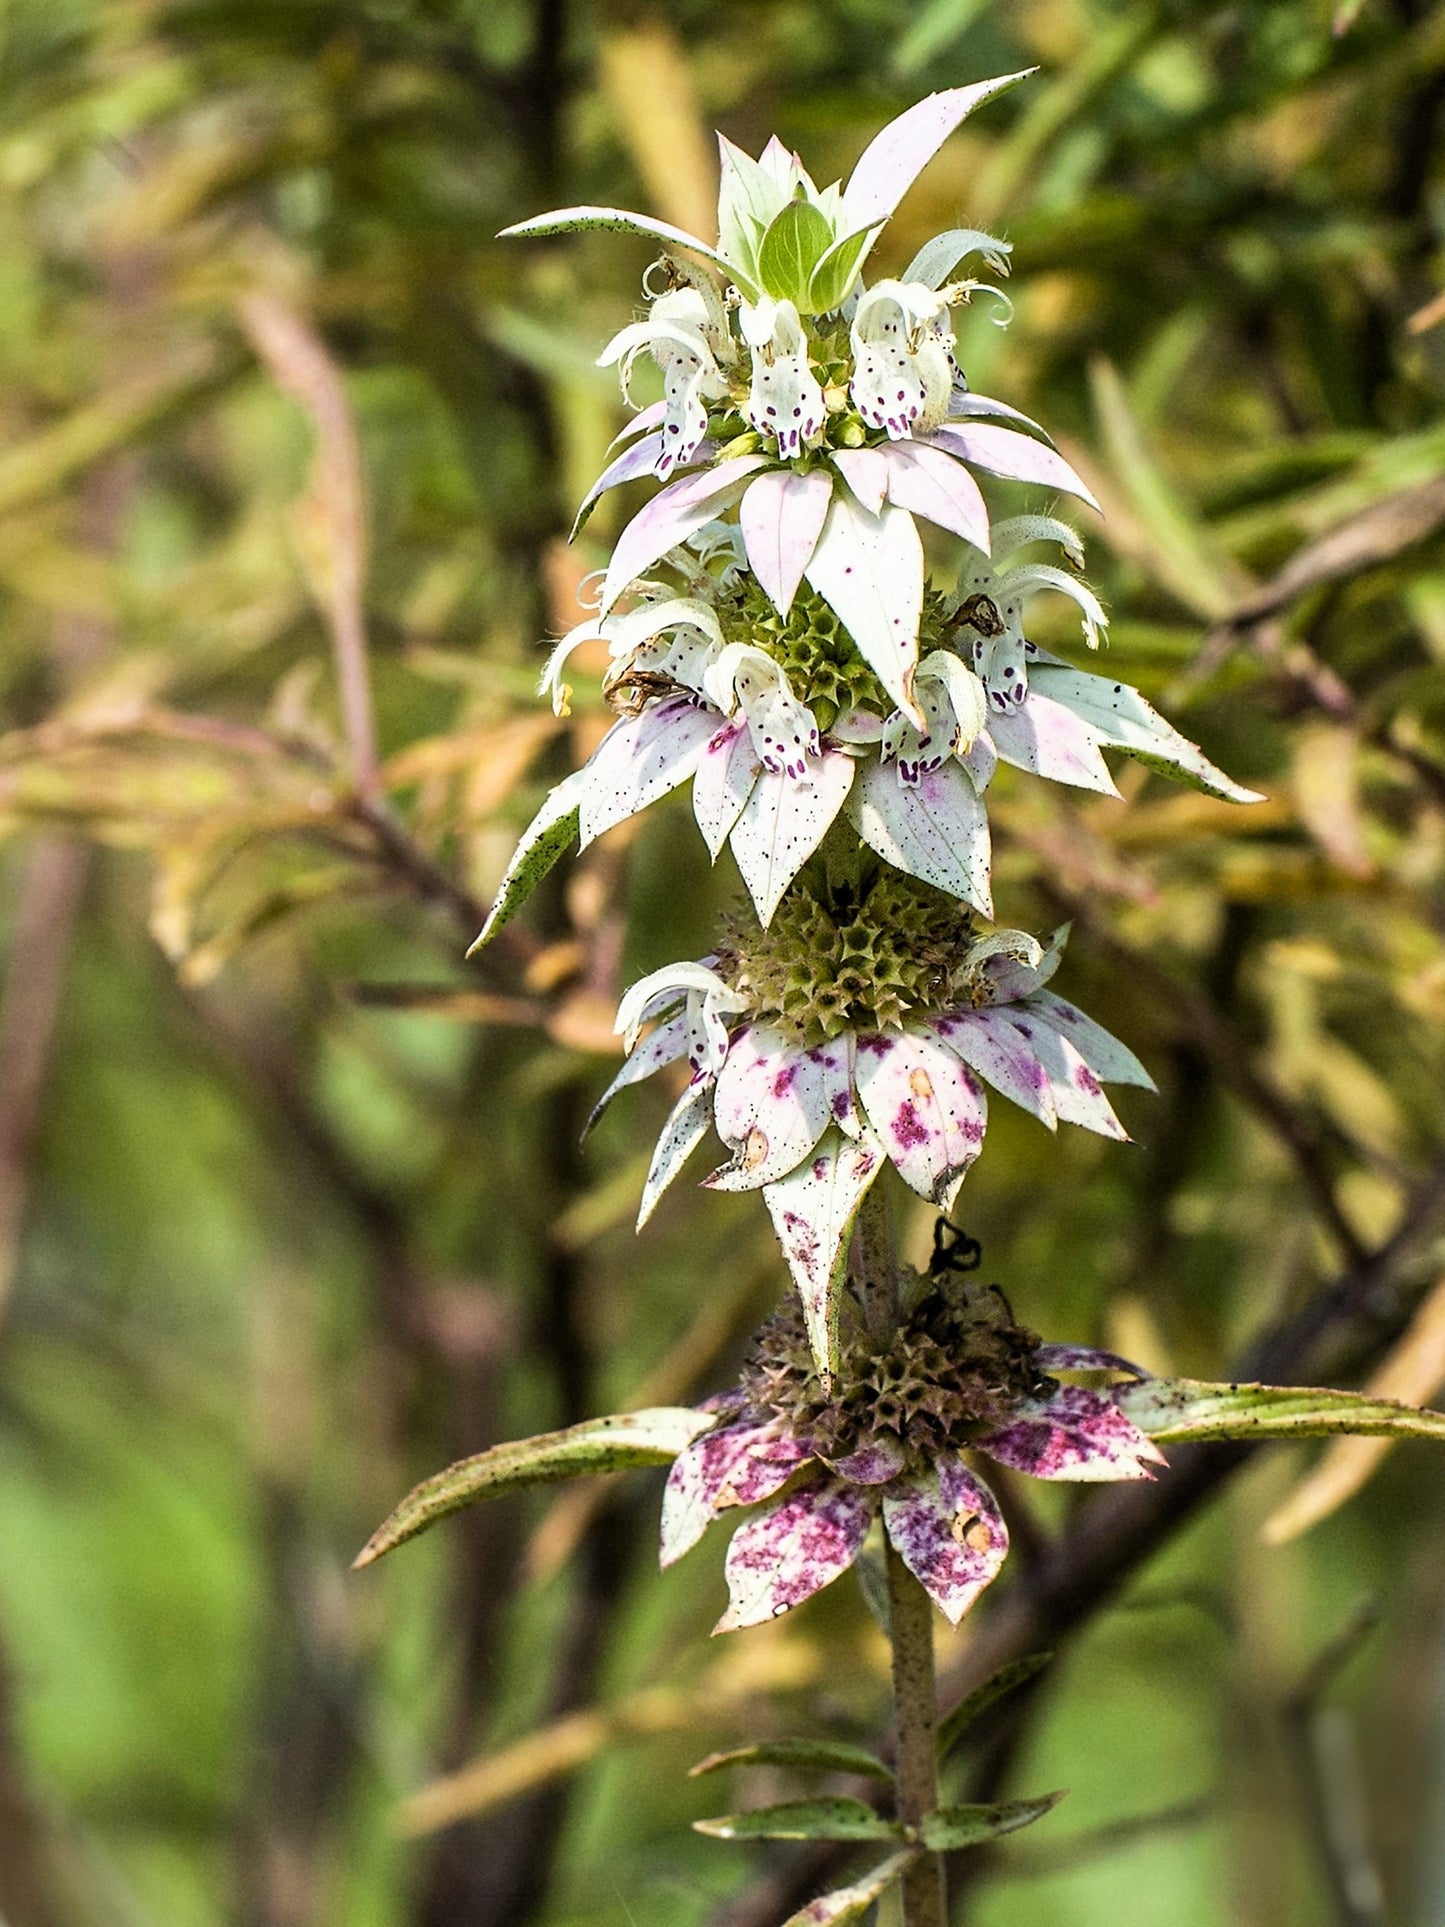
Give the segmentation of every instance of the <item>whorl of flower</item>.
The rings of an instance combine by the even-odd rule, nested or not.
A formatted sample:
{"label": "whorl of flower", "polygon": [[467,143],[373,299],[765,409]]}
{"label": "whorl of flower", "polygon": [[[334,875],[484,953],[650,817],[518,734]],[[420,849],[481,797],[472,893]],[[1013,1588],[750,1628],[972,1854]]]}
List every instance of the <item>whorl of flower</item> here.
{"label": "whorl of flower", "polygon": [[[597,1106],[597,1116],[619,1090],[683,1058],[692,1073],[659,1138],[643,1192],[639,1228],[712,1127],[731,1156],[703,1182],[713,1190],[762,1190],[805,1310],[816,1354],[827,1370],[836,1360],[839,1264],[862,1199],[887,1160],[915,1192],[947,1210],[982,1147],[987,1121],[986,1082],[1054,1130],[1060,1120],[1121,1140],[1127,1136],[1102,1090],[1106,1081],[1153,1087],[1147,1071],[1124,1045],[1046,987],[1060,962],[1066,931],[1058,931],[1047,952],[1027,934],[1008,930],[973,939],[968,915],[952,899],[886,870],[864,892],[852,885],[793,890],[767,932],[755,928],[708,962],[666,966],[635,984],[623,997],[616,1022],[631,1056]],[[642,1026],[654,1018],[657,1026],[639,1046]]]}
{"label": "whorl of flower", "polygon": [[1144,1374],[1122,1358],[1080,1347],[1042,1344],[1036,1334],[1017,1326],[1001,1294],[956,1280],[928,1278],[913,1283],[913,1302],[887,1349],[877,1352],[855,1326],[847,1333],[836,1391],[819,1378],[801,1309],[786,1308],[760,1331],[737,1387],[710,1402],[716,1422],[677,1455],[666,1485],[660,1560],[669,1566],[697,1542],[713,1519],[736,1508],[760,1506],[733,1536],[725,1567],[731,1600],[717,1631],[757,1624],[791,1609],[847,1570],[877,1516],[900,1555],[950,1621],[956,1625],[1003,1565],[1010,1541],[1000,1508],[973,1462],[980,1453],[1015,1471],[1050,1480],[1097,1481],[1147,1478],[1164,1457],[1108,1392],[1060,1382],[1057,1373]]}
{"label": "whorl of flower", "polygon": [[[1076,576],[1035,560],[973,565],[956,591],[926,597],[914,691],[918,719],[896,706],[821,595],[802,587],[782,615],[738,561],[728,525],[714,523],[667,559],[674,584],[652,581],[636,608],[583,621],[557,643],[541,681],[559,714],[567,712],[571,692],[564,675],[573,652],[591,640],[605,641],[610,658],[603,687],[624,712],[586,766],[554,791],[523,840],[498,900],[507,916],[518,906],[518,880],[535,882],[538,843],[556,856],[576,836],[585,846],[607,829],[689,782],[695,816],[713,860],[728,845],[763,923],[841,813],[863,842],[892,865],[991,914],[989,831],[983,797],[999,759],[1054,781],[1117,795],[1102,749],[1115,749],[1214,796],[1254,801],[1128,685],[1076,669],[1023,637],[1025,601],[1039,590],[1061,590],[1081,606],[1086,641],[1096,641],[1106,619],[1091,591]],[[1078,567],[1079,537],[1055,517],[1013,517],[997,526],[1006,554],[1050,540]]]}
{"label": "whorl of flower", "polygon": [[924,584],[923,552],[913,517],[922,516],[988,553],[990,517],[972,470],[1071,492],[1092,503],[1089,489],[1033,423],[1002,403],[971,394],[954,359],[950,310],[983,284],[950,278],[970,254],[1005,272],[1008,245],[976,230],[953,230],[925,246],[903,275],[863,288],[857,277],[873,242],[916,174],[969,111],[1020,74],[930,96],[881,132],[846,184],[818,190],[798,159],[773,141],[757,162],[723,141],[718,249],[656,221],[610,209],[573,208],[520,224],[508,234],[551,234],[589,227],[632,228],[709,262],[725,276],[720,289],[704,269],[667,256],[668,285],[653,297],[647,316],[622,328],[599,359],[621,367],[625,394],[636,359],[649,351],[664,372],[664,398],[641,413],[581,508],[578,525],[605,491],[649,473],[671,480],[624,528],[602,585],[601,613],[606,614],[635,581],[704,523],[736,507],[748,563],[784,617],[805,578],[836,612],[895,705],[924,727],[914,688]]}

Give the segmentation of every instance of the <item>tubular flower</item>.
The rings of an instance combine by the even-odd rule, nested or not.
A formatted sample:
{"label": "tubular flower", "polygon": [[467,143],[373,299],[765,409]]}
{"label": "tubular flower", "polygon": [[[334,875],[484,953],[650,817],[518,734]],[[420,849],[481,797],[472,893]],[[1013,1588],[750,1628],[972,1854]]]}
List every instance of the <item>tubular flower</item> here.
{"label": "tubular flower", "polygon": [[743,303],[740,316],[742,334],[752,353],[752,377],[745,413],[754,430],[774,439],[780,460],[797,460],[816,439],[826,418],[825,396],[809,362],[808,343],[793,301],[764,298],[755,305]]}
{"label": "tubular flower", "polygon": [[834,1393],[817,1374],[800,1309],[786,1309],[762,1327],[736,1387],[710,1402],[714,1423],[678,1453],[666,1484],[660,1562],[670,1566],[697,1542],[714,1519],[737,1508],[759,1507],[735,1532],[725,1562],[730,1601],[716,1631],[746,1627],[783,1614],[840,1575],[857,1558],[874,1518],[943,1613],[956,1625],[1002,1568],[1010,1540],[1002,1513],[976,1465],[980,1456],[1044,1480],[1093,1481],[1147,1479],[1164,1456],[1122,1407],[1118,1391],[1061,1382],[1058,1373],[1145,1375],[1112,1354],[1066,1345],[1047,1345],[1015,1323],[1003,1295],[953,1278],[915,1278],[912,1305],[887,1349],[876,1352],[853,1321],[844,1348],[845,1371]]}
{"label": "tubular flower", "polygon": [[660,424],[647,441],[645,465],[635,452],[632,460],[664,477],[676,466],[692,461],[707,437],[708,424],[707,402],[724,399],[730,391],[721,366],[735,355],[717,292],[705,284],[672,289],[654,299],[647,319],[622,328],[599,357],[600,367],[620,363],[624,394],[628,391],[633,366],[640,353],[649,352],[663,372],[665,391]]}
{"label": "tubular flower", "polygon": [[[619,1089],[684,1058],[691,1075],[664,1128],[644,1186],[639,1228],[712,1126],[731,1155],[703,1182],[716,1191],[762,1190],[822,1357],[832,1356],[836,1265],[862,1198],[887,1159],[912,1189],[947,1210],[982,1146],[987,1120],[985,1082],[1054,1129],[1061,1119],[1120,1140],[1127,1136],[1102,1090],[1105,1081],[1153,1086],[1146,1070],[1124,1045],[1046,987],[1060,961],[1066,930],[1046,950],[1024,932],[1002,931],[974,941],[967,913],[943,894],[886,871],[868,888],[794,889],[769,931],[743,931],[707,965],[683,964],[654,973],[624,995],[616,1023],[632,1056],[597,1105],[599,1115]],[[695,998],[739,1019],[700,1056]],[[653,1016],[658,1025],[639,1047],[641,1025]]]}
{"label": "tubular flower", "polygon": [[936,290],[925,284],[883,280],[864,292],[856,304],[850,332],[854,366],[849,392],[862,419],[895,441],[911,434],[916,422],[923,433],[938,428],[948,418],[951,396],[961,376],[953,357],[954,337],[947,323],[953,289]]}

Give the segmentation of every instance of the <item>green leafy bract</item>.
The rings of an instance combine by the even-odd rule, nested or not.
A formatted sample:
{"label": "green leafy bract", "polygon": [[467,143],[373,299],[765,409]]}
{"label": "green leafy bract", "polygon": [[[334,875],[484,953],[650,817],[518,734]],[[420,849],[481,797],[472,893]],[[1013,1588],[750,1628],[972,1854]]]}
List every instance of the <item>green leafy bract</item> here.
{"label": "green leafy bract", "polygon": [[788,1918],[783,1927],[841,1927],[861,1919],[871,1905],[901,1878],[918,1857],[917,1849],[910,1849],[889,1857],[848,1886],[819,1897]]}
{"label": "green leafy bract", "polygon": [[859,1774],[891,1782],[893,1777],[889,1768],[872,1753],[863,1748],[843,1742],[802,1738],[761,1742],[709,1755],[691,1769],[691,1777],[698,1777],[729,1767],[755,1765],[779,1765],[817,1771]]}
{"label": "green leafy bract", "polygon": [[1109,1396],[1144,1433],[1161,1443],[1207,1440],[1307,1437],[1344,1434],[1445,1439],[1445,1413],[1424,1410],[1346,1390],[1254,1384],[1218,1384],[1201,1381],[1152,1379],[1112,1388]]}
{"label": "green leafy bract", "polygon": [[901,1839],[904,1831],[898,1823],[885,1819],[861,1801],[838,1797],[784,1803],[743,1813],[693,1822],[695,1831],[722,1839],[759,1839],[845,1841]]}
{"label": "green leafy bract", "polygon": [[811,312],[810,289],[815,269],[833,244],[832,228],[820,210],[805,201],[796,199],[788,203],[771,222],[758,249],[759,276],[766,292],[775,299],[790,299],[802,313]]}
{"label": "green leafy bract", "polygon": [[939,1809],[923,1818],[918,1832],[925,1845],[934,1852],[943,1852],[978,1845],[1034,1823],[1050,1811],[1065,1795],[1060,1791],[1042,1797],[992,1805],[964,1805]]}
{"label": "green leafy bract", "polygon": [[470,956],[490,942],[497,932],[513,917],[580,834],[580,805],[585,786],[585,771],[578,770],[552,789],[521,839],[504,874],[484,927],[466,954]]}
{"label": "green leafy bract", "polygon": [[937,1734],[938,1758],[942,1760],[947,1757],[968,1727],[995,1703],[1036,1676],[1052,1662],[1053,1653],[1040,1653],[1023,1658],[1001,1668],[969,1693],[939,1724]]}
{"label": "green leafy bract", "polygon": [[661,1407],[586,1421],[563,1430],[502,1444],[456,1463],[416,1486],[380,1526],[353,1563],[356,1569],[370,1564],[445,1516],[471,1504],[524,1486],[672,1461],[697,1435],[714,1424],[711,1415],[688,1408]]}

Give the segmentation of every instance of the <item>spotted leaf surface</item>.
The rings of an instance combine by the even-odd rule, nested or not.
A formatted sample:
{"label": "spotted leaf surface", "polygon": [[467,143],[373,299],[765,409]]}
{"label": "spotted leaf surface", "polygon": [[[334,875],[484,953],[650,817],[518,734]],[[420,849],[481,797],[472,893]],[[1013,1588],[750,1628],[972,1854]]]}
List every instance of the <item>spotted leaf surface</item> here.
{"label": "spotted leaf surface", "polygon": [[781,1616],[840,1575],[853,1562],[866,1536],[874,1506],[873,1498],[862,1488],[824,1479],[777,1499],[760,1512],[749,1517],[732,1537],[725,1568],[731,1602],[714,1631],[735,1630]]}
{"label": "spotted leaf surface", "polygon": [[499,930],[513,917],[567,849],[579,838],[581,805],[589,783],[586,769],[574,772],[551,791],[522,838],[507,867],[482,930],[466,954],[470,955],[490,942]]}
{"label": "spotted leaf surface", "polygon": [[713,1838],[852,1841],[867,1840],[896,1840],[903,1836],[899,1824],[885,1819],[865,1803],[842,1796],[777,1804],[770,1807],[693,1823],[696,1830]]}
{"label": "spotted leaf surface", "polygon": [[931,1019],[930,1028],[967,1064],[1011,1101],[1035,1115],[1051,1129],[1056,1128],[1057,1118],[1049,1076],[1027,1044],[997,1010],[982,1009]]}
{"label": "spotted leaf surface", "polygon": [[694,814],[713,861],[724,846],[762,771],[746,718],[741,718],[725,723],[706,744],[695,770],[692,795]]}
{"label": "spotted leaf surface", "polygon": [[940,1454],[934,1471],[884,1495],[883,1514],[888,1536],[902,1558],[952,1624],[957,1624],[1001,1568],[1008,1549],[1008,1532],[991,1492],[970,1474],[955,1454]]}
{"label": "spotted leaf surface", "polygon": [[1091,727],[1106,746],[1117,747],[1144,764],[1211,795],[1241,803],[1263,800],[1260,793],[1241,786],[1211,763],[1200,750],[1156,712],[1137,690],[1049,659],[1033,663],[1034,688],[1069,709]]}
{"label": "spotted leaf surface", "polygon": [[919,173],[966,116],[986,100],[1034,72],[1033,68],[927,96],[886,125],[867,147],[855,167],[843,192],[843,206],[850,228],[891,216]]}
{"label": "spotted leaf surface", "polygon": [[986,1099],[979,1084],[959,1057],[927,1032],[906,1030],[859,1036],[856,1046],[855,1086],[867,1119],[894,1165],[911,1188],[946,1211],[950,1207],[965,1172],[981,1151],[987,1117]]}
{"label": "spotted leaf surface", "polygon": [[1045,1070],[1057,1118],[1119,1141],[1127,1141],[1128,1136],[1105,1096],[1099,1078],[1072,1043],[1043,1020],[1026,1000],[999,1007],[998,1018],[1015,1030]]}
{"label": "spotted leaf surface", "polygon": [[883,451],[888,465],[888,500],[896,506],[924,518],[952,532],[987,553],[990,539],[988,510],[978,484],[966,468],[941,449],[902,440]]}
{"label": "spotted leaf surface", "polygon": [[991,715],[988,727],[991,740],[1002,760],[1045,778],[1105,794],[1119,794],[1099,748],[1096,733],[1071,710],[1039,692],[1036,680],[1020,707]]}
{"label": "spotted leaf surface", "polygon": [[1120,1041],[1075,1006],[1042,987],[1029,997],[1030,1008],[1061,1035],[1068,1039],[1098,1077],[1106,1081],[1135,1085],[1152,1091],[1156,1088],[1153,1079],[1138,1058]]}
{"label": "spotted leaf surface", "polygon": [[357,1568],[368,1565],[443,1517],[470,1504],[527,1485],[670,1461],[714,1421],[708,1414],[685,1408],[655,1408],[582,1422],[564,1430],[502,1444],[457,1463],[419,1484],[397,1507],[369,1541],[354,1563]]}
{"label": "spotted leaf surface", "polygon": [[893,1855],[844,1888],[837,1889],[808,1903],[785,1922],[783,1927],[848,1927],[863,1920],[874,1903],[899,1881],[918,1857],[917,1850],[911,1849]]}
{"label": "spotted leaf surface", "polygon": [[626,526],[616,544],[603,586],[600,612],[605,614],[634,580],[644,575],[667,551],[679,545],[734,501],[747,477],[765,464],[766,457],[757,454],[736,457],[672,482],[649,501]]}
{"label": "spotted leaf surface", "polygon": [[965,425],[954,422],[936,430],[928,439],[932,444],[985,471],[1008,479],[1037,484],[1071,493],[1097,509],[1097,501],[1076,471],[1057,451],[1031,437],[991,422],[982,421]]}
{"label": "spotted leaf surface", "polygon": [[622,451],[601,473],[580,504],[568,540],[575,539],[603,495],[614,488],[653,473],[664,443],[664,435],[660,431],[643,435]]}
{"label": "spotted leaf surface", "polygon": [[1114,1389],[1112,1395],[1121,1410],[1154,1440],[1167,1443],[1209,1439],[1259,1439],[1319,1436],[1346,1433],[1368,1436],[1445,1438],[1445,1413],[1423,1410],[1348,1390],[1152,1379]]}
{"label": "spotted leaf surface", "polygon": [[584,1129],[584,1137],[594,1126],[612,1100],[618,1093],[686,1055],[689,1048],[689,1026],[685,1008],[668,1017],[634,1048],[594,1107]]}
{"label": "spotted leaf surface", "polygon": [[711,1122],[711,1091],[709,1078],[694,1078],[678,1100],[665,1125],[655,1148],[643,1190],[637,1222],[639,1230],[648,1222],[662,1196],[706,1136]]}
{"label": "spotted leaf surface", "polygon": [[1068,1384],[1047,1399],[1024,1404],[1008,1424],[979,1438],[977,1447],[1008,1467],[1044,1479],[1077,1482],[1099,1482],[1152,1477],[1151,1466],[1164,1463],[1163,1454],[1121,1409],[1112,1396]]}

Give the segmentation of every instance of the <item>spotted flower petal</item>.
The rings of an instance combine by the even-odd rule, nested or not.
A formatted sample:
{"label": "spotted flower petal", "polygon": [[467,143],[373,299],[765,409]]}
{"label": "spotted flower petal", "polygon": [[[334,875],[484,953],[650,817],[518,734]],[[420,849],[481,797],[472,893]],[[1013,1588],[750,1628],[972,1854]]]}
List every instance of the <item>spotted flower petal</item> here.
{"label": "spotted flower petal", "polygon": [[621,363],[625,393],[636,356],[647,350],[657,362],[664,374],[663,420],[652,455],[653,471],[666,476],[674,466],[691,461],[707,435],[707,401],[723,398],[728,388],[717,359],[725,340],[702,289],[688,285],[657,296],[646,319],[621,329],[599,358],[599,367]]}
{"label": "spotted flower petal", "polygon": [[686,782],[693,774],[716,727],[716,717],[685,696],[666,699],[615,725],[586,765],[587,781],[580,808],[580,836],[584,848],[606,831]]}
{"label": "spotted flower petal", "polygon": [[889,505],[875,516],[841,493],[834,495],[820,539],[806,569],[807,579],[843,622],[864,658],[896,705],[921,723],[911,687],[918,656],[918,634],[923,598],[923,560],[921,544],[910,515]]}
{"label": "spotted flower petal", "polygon": [[673,1564],[700,1539],[711,1521],[727,1508],[750,1505],[772,1498],[812,1455],[806,1444],[777,1421],[763,1425],[744,1423],[722,1426],[703,1433],[678,1455],[666,1480],[662,1516],[660,1563],[665,1568]]}
{"label": "spotted flower petal", "polygon": [[755,305],[744,303],[740,315],[741,328],[752,354],[752,381],[745,415],[755,430],[774,439],[780,461],[798,460],[820,431],[827,416],[823,392],[809,361],[807,340],[794,302],[764,298]]}
{"label": "spotted flower petal", "polygon": [[821,755],[820,734],[812,711],[794,696],[785,673],[775,660],[753,644],[729,643],[704,674],[704,691],[725,714],[741,707],[747,719],[758,756],[766,770],[800,780],[808,775],[810,762]]}
{"label": "spotted flower petal", "polygon": [[864,1195],[884,1164],[883,1148],[865,1131],[853,1143],[834,1128],[823,1135],[809,1159],[763,1192],[787,1263],[800,1297],[815,1363],[825,1378],[836,1368],[842,1268],[849,1237]]}
{"label": "spotted flower petal", "polygon": [[725,1569],[731,1603],[714,1630],[720,1632],[758,1624],[782,1615],[835,1579],[854,1561],[865,1540],[876,1502],[864,1488],[824,1478],[774,1501],[739,1527],[730,1544]]}
{"label": "spotted flower petal", "polygon": [[1000,664],[998,646],[983,642],[978,645],[981,679],[1000,673],[1005,680],[993,693],[995,712],[989,723],[989,737],[1002,760],[1051,780],[1110,795],[1119,793],[1099,748],[1099,737],[1073,711],[1043,695],[1036,684],[1031,691],[1019,680],[1008,680],[1008,664]]}
{"label": "spotted flower petal", "polygon": [[739,516],[751,569],[781,614],[787,616],[822,531],[833,489],[827,471],[820,469],[804,474],[789,470],[768,471],[755,478],[741,499]]}
{"label": "spotted flower petal", "polygon": [[989,1489],[969,1472],[955,1453],[939,1453],[934,1471],[885,1491],[883,1502],[884,1529],[901,1557],[953,1625],[957,1624],[1004,1564],[1009,1542],[1006,1525]]}
{"label": "spotted flower petal", "polygon": [[885,280],[866,290],[858,299],[850,331],[854,366],[849,392],[862,419],[895,440],[911,435],[917,423],[922,433],[938,427],[946,418],[956,372],[952,356],[953,336],[948,326],[948,296],[924,285]]}
{"label": "spotted flower petal", "polygon": [[979,1437],[977,1447],[1002,1464],[1035,1477],[1060,1481],[1094,1482],[1153,1477],[1150,1466],[1165,1463],[1163,1454],[1108,1395],[1068,1384],[1048,1398],[1022,1404],[1006,1425]]}
{"label": "spotted flower petal", "polygon": [[869,1123],[907,1184],[946,1211],[950,1208],[964,1173],[981,1151],[987,1117],[986,1099],[980,1086],[958,1057],[927,1030],[867,1034],[857,1039],[855,1076],[858,1095]]}
{"label": "spotted flower petal", "polygon": [[832,1059],[820,1052],[805,1050],[780,1029],[750,1025],[733,1042],[718,1075],[714,1104],[714,1126],[734,1154],[732,1163],[708,1178],[709,1187],[722,1190],[760,1189],[782,1177],[799,1165],[811,1152],[833,1119],[832,1103],[837,1084]]}

